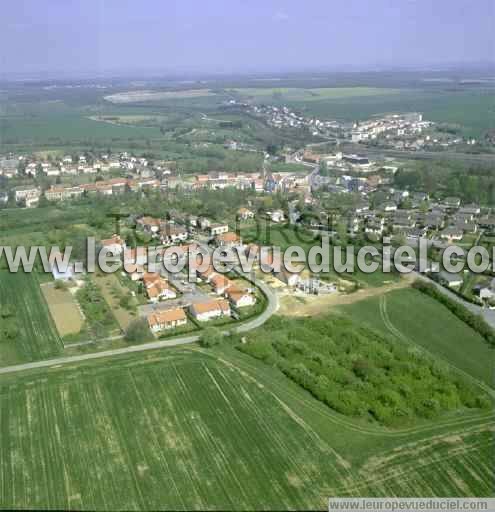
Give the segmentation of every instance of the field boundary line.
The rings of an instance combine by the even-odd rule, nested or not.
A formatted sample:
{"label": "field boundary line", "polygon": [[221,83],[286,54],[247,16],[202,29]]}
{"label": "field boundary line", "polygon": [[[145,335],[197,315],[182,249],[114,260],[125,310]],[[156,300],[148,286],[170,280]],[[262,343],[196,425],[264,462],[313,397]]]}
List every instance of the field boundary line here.
{"label": "field boundary line", "polygon": [[[468,417],[452,419],[447,418],[438,424],[418,426],[400,430],[383,430],[368,428],[338,415],[337,413],[314,398],[306,399],[301,396],[297,396],[295,392],[284,388],[284,392],[293,399],[336,424],[365,435],[375,435],[391,437],[400,437],[444,428],[461,426],[465,424],[479,424],[484,421],[493,420],[495,417],[495,412],[483,413]],[[248,372],[256,372],[257,368],[243,361],[241,364],[238,360],[234,363],[198,347],[184,347],[188,350],[201,353],[210,357],[229,367],[237,370],[241,375],[246,374],[252,379],[256,380],[258,379]],[[281,384],[274,379],[264,374],[261,379],[274,388],[281,389]]]}
{"label": "field boundary line", "polygon": [[388,314],[387,307],[387,299],[385,294],[380,299],[380,314],[383,321],[390,333],[404,343],[409,344],[415,347],[420,351],[435,359],[437,359],[444,363],[452,370],[460,374],[479,387],[488,394],[493,399],[495,399],[495,390],[491,387],[455,365],[439,354],[435,354],[412,340],[406,336],[398,329],[394,326]]}

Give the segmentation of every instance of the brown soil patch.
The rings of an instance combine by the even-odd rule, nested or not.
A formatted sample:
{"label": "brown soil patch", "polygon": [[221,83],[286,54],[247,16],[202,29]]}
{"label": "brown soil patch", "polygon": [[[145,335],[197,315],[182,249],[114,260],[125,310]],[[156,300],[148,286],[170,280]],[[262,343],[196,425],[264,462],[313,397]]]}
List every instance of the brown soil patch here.
{"label": "brown soil patch", "polygon": [[76,301],[70,292],[65,289],[56,289],[53,283],[45,283],[40,286],[45,299],[59,334],[62,337],[69,334],[75,334],[79,333],[83,325],[83,318]]}

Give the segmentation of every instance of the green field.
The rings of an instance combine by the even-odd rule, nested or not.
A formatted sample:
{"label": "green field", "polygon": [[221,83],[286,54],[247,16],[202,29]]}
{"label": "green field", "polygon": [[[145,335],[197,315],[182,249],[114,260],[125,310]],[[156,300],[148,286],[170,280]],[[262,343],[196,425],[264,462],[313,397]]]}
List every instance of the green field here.
{"label": "green field", "polygon": [[359,97],[370,97],[399,94],[401,90],[388,88],[358,87],[307,88],[241,88],[233,89],[234,92],[242,96],[252,97],[261,102],[266,102],[272,99],[278,102],[283,101],[289,102],[296,101],[318,101],[328,99],[345,99]]}
{"label": "green field", "polygon": [[6,144],[14,144],[18,143],[27,144],[61,144],[59,145],[78,143],[90,145],[95,141],[101,143],[106,141],[110,144],[116,139],[128,140],[154,138],[160,135],[158,128],[148,127],[126,126],[101,122],[86,118],[82,113],[70,112],[44,112],[13,116],[0,116],[0,142]]}
{"label": "green field", "polygon": [[225,349],[207,354],[196,350],[172,350],[70,368],[0,378],[0,472],[1,508],[115,509],[324,509],[329,495],[485,496],[493,493],[490,451],[493,446],[490,415],[453,417],[445,422],[397,432],[361,427],[330,411],[288,381],[244,355]]}
{"label": "green field", "polygon": [[60,353],[62,349],[61,341],[57,333],[40,288],[37,273],[11,273],[5,270],[0,270],[0,306],[9,305],[14,313],[17,332],[15,340],[0,339],[0,366],[5,366],[18,362],[24,362],[50,358]]}
{"label": "green field", "polygon": [[309,116],[318,116],[322,118],[334,118],[349,121],[362,120],[374,116],[392,112],[422,112],[425,119],[441,123],[451,123],[461,125],[465,134],[477,137],[481,136],[484,132],[493,128],[493,119],[495,99],[495,93],[493,89],[481,90],[477,89],[469,90],[415,90],[401,89],[399,93],[394,92],[370,96],[353,96],[346,98],[328,98],[310,101],[304,100],[292,100],[289,105]]}
{"label": "green field", "polygon": [[393,291],[381,297],[367,299],[351,305],[341,306],[339,309],[358,321],[362,321],[375,328],[418,345],[424,348],[431,353],[440,357],[475,378],[493,387],[494,351],[483,339],[483,338],[455,316],[446,308],[431,298],[413,289],[406,289]]}

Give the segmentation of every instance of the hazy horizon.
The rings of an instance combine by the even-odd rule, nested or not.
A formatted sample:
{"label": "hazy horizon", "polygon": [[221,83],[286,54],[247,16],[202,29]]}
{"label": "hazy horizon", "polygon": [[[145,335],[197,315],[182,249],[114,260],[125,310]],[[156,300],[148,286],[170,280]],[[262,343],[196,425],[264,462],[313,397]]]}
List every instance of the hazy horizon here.
{"label": "hazy horizon", "polygon": [[397,2],[390,0],[363,1],[351,0],[343,4],[331,4],[327,1],[317,0],[303,7],[295,0],[268,2],[253,1],[248,4],[238,1],[215,0],[206,4],[198,4],[188,0],[175,3],[146,0],[139,2],[108,0],[89,0],[82,2],[21,0],[1,5],[2,29],[0,33],[0,76],[42,74],[64,76],[83,74],[105,75],[143,72],[153,73],[228,75],[254,73],[370,71],[426,69],[431,70],[460,66],[488,65],[495,61],[494,8],[493,1],[481,0],[474,5],[466,0],[428,2],[424,0]]}

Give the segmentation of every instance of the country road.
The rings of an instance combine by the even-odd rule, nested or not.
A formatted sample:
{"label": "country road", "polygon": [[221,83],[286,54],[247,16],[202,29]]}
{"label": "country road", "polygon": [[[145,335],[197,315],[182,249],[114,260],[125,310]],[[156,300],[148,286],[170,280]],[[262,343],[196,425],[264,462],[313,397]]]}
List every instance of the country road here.
{"label": "country road", "polygon": [[[370,157],[387,157],[410,160],[452,160],[475,164],[479,163],[490,164],[495,163],[495,153],[484,153],[476,154],[464,153],[449,151],[413,151],[399,150],[388,148],[379,148],[371,147],[359,144],[342,141],[339,146],[339,150],[346,153],[355,153]],[[316,147],[328,144],[329,140],[320,142],[308,144],[307,147]]]}
{"label": "country road", "polygon": [[[0,375],[8,374],[42,368],[47,368],[104,358],[177,346],[185,345],[197,342],[200,337],[199,333],[192,335],[150,342],[139,345],[133,345],[126,347],[98,352],[50,359],[0,368]],[[252,282],[264,293],[268,301],[266,309],[258,316],[230,330],[239,333],[248,332],[261,326],[279,309],[278,297],[267,284],[251,275],[243,273],[239,268],[235,271]],[[492,328],[495,328],[495,311],[486,309],[463,300],[448,290],[419,273],[412,272],[415,277],[435,284],[440,291],[454,300],[466,306],[470,311],[482,315]]]}
{"label": "country road", "polygon": [[427,277],[417,272],[411,272],[416,278],[434,285],[439,291],[454,301],[459,303],[463,305],[467,309],[471,312],[477,315],[481,315],[491,328],[495,329],[495,311],[488,308],[484,308],[479,305],[468,302],[438,283]]}
{"label": "country road", "polygon": [[[0,375],[8,374],[42,368],[47,368],[97,359],[153,350],[164,348],[184,345],[193,343],[199,341],[200,335],[196,334],[167,340],[163,340],[145,343],[140,345],[134,345],[127,347],[80,355],[55,358],[47,360],[39,361],[0,368]],[[269,319],[277,310],[279,306],[278,298],[271,288],[262,281],[255,278],[254,276],[245,274],[239,270],[236,271],[257,286],[265,295],[268,301],[266,309],[258,316],[246,322],[231,330],[240,333],[244,333],[259,327]]]}

